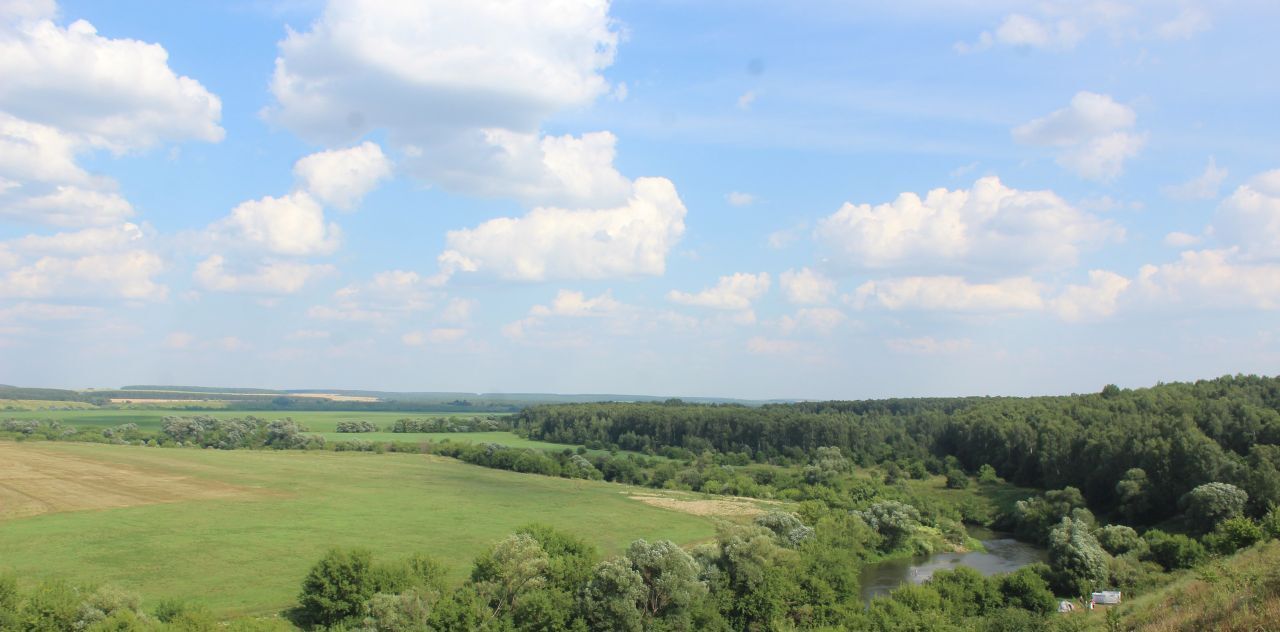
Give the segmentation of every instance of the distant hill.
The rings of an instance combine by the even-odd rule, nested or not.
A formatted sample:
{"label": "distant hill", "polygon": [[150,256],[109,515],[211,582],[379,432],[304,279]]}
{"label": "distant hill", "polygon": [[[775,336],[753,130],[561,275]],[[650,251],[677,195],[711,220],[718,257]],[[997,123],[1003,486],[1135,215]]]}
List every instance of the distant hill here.
{"label": "distant hill", "polygon": [[[676,399],[692,403],[731,403],[752,406],[774,403],[790,403],[798,400],[750,400],[729,398],[701,397],[674,398],[667,396],[616,394],[493,393],[446,392],[420,391],[407,392],[341,389],[271,389],[232,387],[215,387],[168,385],[128,385],[114,391],[93,391],[97,394],[110,393],[109,397],[115,398],[136,396],[140,398],[179,398],[202,399],[209,395],[240,395],[255,399],[277,397],[329,395],[362,398],[374,398],[382,402],[414,403],[421,404],[483,407],[497,405],[520,407],[537,404],[617,402],[657,402]],[[185,394],[191,397],[178,397]]]}

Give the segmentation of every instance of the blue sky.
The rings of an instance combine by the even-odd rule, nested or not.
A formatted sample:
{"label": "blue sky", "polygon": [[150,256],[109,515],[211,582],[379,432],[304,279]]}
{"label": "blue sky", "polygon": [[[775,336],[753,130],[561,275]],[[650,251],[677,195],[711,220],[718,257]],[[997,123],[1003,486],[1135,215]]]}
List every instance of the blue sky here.
{"label": "blue sky", "polygon": [[1280,85],[1275,80],[1277,6],[1262,2],[899,2],[888,8],[833,2],[489,2],[261,1],[203,2],[0,0],[0,331],[0,383],[73,387],[148,383],[406,390],[589,392],[815,398],[1075,392],[1280,368]]}

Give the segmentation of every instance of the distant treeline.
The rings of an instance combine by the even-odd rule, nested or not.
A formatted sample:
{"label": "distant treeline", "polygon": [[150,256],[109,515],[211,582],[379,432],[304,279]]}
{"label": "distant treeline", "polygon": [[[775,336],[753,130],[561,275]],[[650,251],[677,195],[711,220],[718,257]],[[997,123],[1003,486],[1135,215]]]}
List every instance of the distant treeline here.
{"label": "distant treeline", "polygon": [[[1280,503],[1280,377],[1229,376],[1216,379],[1131,390],[1108,386],[1101,393],[1055,397],[923,399],[781,404],[753,408],[730,405],[689,405],[681,402],[547,405],[529,408],[515,418],[516,429],[534,439],[653,452],[674,448],[737,454],[757,462],[802,462],[820,446],[835,446],[863,465],[954,457],[971,473],[989,463],[999,476],[1019,484],[1043,489],[1080,488],[1094,509],[1127,511],[1136,522],[1154,522],[1178,512],[1177,500],[1197,486],[1216,481],[1233,483],[1248,493],[1251,513],[1261,516],[1271,504]],[[1134,481],[1137,491],[1118,485],[1124,480]]]}
{"label": "distant treeline", "polygon": [[[223,395],[216,394],[210,390],[181,392],[140,390],[104,390],[92,391],[96,403],[106,403],[111,399],[144,402],[148,400],[181,400],[195,403],[207,400],[217,400],[216,404],[210,404],[210,410],[277,411],[331,411],[354,412],[430,412],[505,413],[518,412],[523,406],[519,403],[478,400],[457,400],[436,402],[388,400],[372,402],[368,401],[338,401],[315,397],[308,397],[277,393],[255,393],[235,391],[222,391]],[[185,405],[184,409],[197,410],[199,406]]]}
{"label": "distant treeline", "polygon": [[0,399],[27,400],[55,401],[78,402],[97,404],[105,403],[108,398],[95,394],[85,394],[78,391],[59,389],[18,387],[7,385],[0,385]]}

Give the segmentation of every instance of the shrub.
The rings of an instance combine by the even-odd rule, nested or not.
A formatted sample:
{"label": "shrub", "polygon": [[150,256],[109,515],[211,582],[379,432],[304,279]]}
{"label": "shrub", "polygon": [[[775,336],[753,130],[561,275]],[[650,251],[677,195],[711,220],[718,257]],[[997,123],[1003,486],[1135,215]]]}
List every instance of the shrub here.
{"label": "shrub", "polygon": [[983,464],[978,471],[978,479],[980,483],[995,483],[1000,481],[994,468],[988,464]]}
{"label": "shrub", "polygon": [[889,500],[878,503],[861,512],[856,512],[870,527],[878,532],[884,539],[884,550],[891,550],[899,547],[904,544],[920,524],[920,513],[915,507],[896,501]]}
{"label": "shrub", "polygon": [[1205,536],[1204,541],[1207,548],[1221,555],[1229,555],[1240,549],[1251,545],[1262,540],[1265,534],[1261,526],[1253,520],[1242,516],[1225,520],[1218,524],[1213,532]]}
{"label": "shrub", "polygon": [[1187,536],[1180,534],[1170,534],[1154,529],[1144,533],[1143,538],[1148,544],[1151,558],[1167,570],[1190,568],[1204,560],[1207,554],[1201,543]]}
{"label": "shrub", "polygon": [[968,476],[961,469],[949,469],[946,474],[946,487],[949,489],[964,489],[968,487],[970,483]]}
{"label": "shrub", "polygon": [[1098,530],[1096,537],[1103,548],[1112,555],[1120,555],[1143,548],[1145,543],[1135,530],[1125,525],[1109,525]]}
{"label": "shrub", "polygon": [[1203,532],[1210,531],[1218,522],[1241,515],[1248,500],[1248,495],[1238,487],[1227,483],[1213,482],[1198,486],[1183,496],[1180,502],[1193,526]]}
{"label": "shrub", "polygon": [[341,433],[370,433],[378,431],[378,427],[370,421],[339,421],[336,425],[336,432]]}
{"label": "shrub", "polygon": [[329,626],[363,613],[367,602],[376,590],[377,578],[373,570],[371,552],[365,549],[332,549],[313,566],[304,580],[299,598],[301,615],[305,622]]}
{"label": "shrub", "polygon": [[1003,576],[997,582],[998,588],[1004,602],[1008,606],[1042,614],[1052,613],[1056,606],[1056,600],[1047,582],[1035,568],[1025,567],[1014,572]]}

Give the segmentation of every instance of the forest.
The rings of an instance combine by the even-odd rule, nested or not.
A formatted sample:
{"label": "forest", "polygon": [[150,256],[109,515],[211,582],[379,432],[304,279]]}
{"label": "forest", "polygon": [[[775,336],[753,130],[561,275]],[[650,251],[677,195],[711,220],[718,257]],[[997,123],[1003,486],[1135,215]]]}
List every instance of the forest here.
{"label": "forest", "polygon": [[1104,388],[1100,393],[1057,397],[922,399],[775,404],[754,408],[732,405],[688,405],[675,399],[661,404],[612,403],[538,406],[524,410],[514,423],[533,439],[660,453],[673,449],[738,455],[754,463],[804,463],[819,447],[836,447],[859,465],[898,464],[954,458],[970,474],[989,464],[997,475],[1017,484],[1042,489],[1078,488],[1094,512],[1122,512],[1132,522],[1149,525],[1179,513],[1179,500],[1195,487],[1212,482],[1231,483],[1249,494],[1249,512],[1257,517],[1280,500],[1280,377],[1230,376],[1140,389]]}

